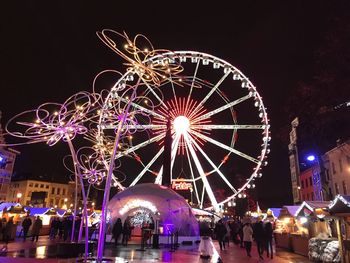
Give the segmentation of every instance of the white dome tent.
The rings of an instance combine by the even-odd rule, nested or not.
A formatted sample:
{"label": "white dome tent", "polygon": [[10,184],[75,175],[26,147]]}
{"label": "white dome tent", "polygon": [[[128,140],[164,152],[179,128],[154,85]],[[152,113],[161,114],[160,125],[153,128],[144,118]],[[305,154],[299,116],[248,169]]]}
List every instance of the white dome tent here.
{"label": "white dome tent", "polygon": [[[108,206],[108,210],[110,214],[110,222],[114,224],[117,218],[121,218],[122,222],[129,218],[133,218],[135,214],[144,212],[151,218],[154,223],[158,222],[161,229],[163,226],[163,234],[167,235],[168,230],[174,231],[178,231],[179,236],[186,236],[199,237],[199,227],[196,219],[192,212],[192,208],[188,204],[184,198],[171,189],[157,184],[149,183],[144,184],[139,184],[128,188],[114,196],[110,201]],[[137,220],[133,220],[137,224]]]}

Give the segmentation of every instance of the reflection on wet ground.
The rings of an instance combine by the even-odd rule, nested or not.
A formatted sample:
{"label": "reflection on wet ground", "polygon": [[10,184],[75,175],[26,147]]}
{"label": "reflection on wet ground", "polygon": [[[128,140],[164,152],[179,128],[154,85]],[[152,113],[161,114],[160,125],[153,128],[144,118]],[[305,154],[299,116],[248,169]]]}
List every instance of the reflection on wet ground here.
{"label": "reflection on wet ground", "polygon": [[[189,263],[193,262],[198,263],[215,263],[220,262],[219,257],[224,262],[247,263],[259,261],[255,246],[253,246],[252,258],[247,257],[245,251],[237,246],[231,245],[221,252],[217,247],[217,252],[211,259],[201,259],[199,253],[197,244],[189,246],[185,246],[181,245],[175,252],[170,252],[170,248],[164,247],[157,249],[148,248],[144,251],[140,251],[140,245],[136,244],[127,245],[127,247],[121,246],[116,247],[111,244],[107,244],[104,253],[105,258],[104,262],[108,263],[113,262],[121,263],[130,262],[136,263],[141,262],[172,262]],[[10,244],[7,252],[1,255],[0,260],[1,263],[30,263],[34,262],[57,263],[64,263],[83,262],[80,257],[71,257],[68,253],[57,257],[57,244],[47,239],[42,238],[38,243],[16,241]],[[278,250],[273,260],[265,258],[264,262],[291,263],[306,263],[311,262],[305,257],[288,252]],[[88,262],[97,262],[93,255],[91,254]],[[96,254],[96,245],[93,250]],[[218,243],[214,242],[216,247]]]}

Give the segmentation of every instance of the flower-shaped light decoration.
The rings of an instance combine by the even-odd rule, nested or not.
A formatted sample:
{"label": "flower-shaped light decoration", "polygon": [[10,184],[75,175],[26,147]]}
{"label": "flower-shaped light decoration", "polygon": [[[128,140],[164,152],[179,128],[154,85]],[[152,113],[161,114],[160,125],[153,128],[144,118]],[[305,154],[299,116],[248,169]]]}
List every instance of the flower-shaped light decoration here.
{"label": "flower-shaped light decoration", "polygon": [[[44,142],[50,146],[54,145],[61,140],[65,141],[74,139],[79,134],[85,134],[88,130],[84,124],[88,121],[96,121],[97,116],[94,113],[94,107],[98,106],[97,100],[99,99],[99,95],[86,92],[79,92],[68,98],[63,104],[55,103],[44,103],[34,110],[28,110],[17,115],[10,119],[5,128],[7,134],[21,139],[25,139],[25,142],[17,143],[14,145],[22,144],[26,144]],[[29,118],[33,120],[32,122],[22,121],[23,118]]]}
{"label": "flower-shaped light decoration", "polygon": [[162,49],[154,49],[150,41],[143,34],[137,34],[132,41],[125,32],[122,34],[113,30],[105,29],[100,32],[97,32],[98,37],[110,48],[121,57],[127,61],[125,64],[128,68],[126,70],[136,72],[143,81],[147,83],[153,83],[159,86],[162,81],[169,79],[169,75],[177,75],[182,71],[182,67],[178,64],[174,63],[165,57],[162,63],[153,63],[148,59],[155,56],[163,56],[161,55],[170,51]]}

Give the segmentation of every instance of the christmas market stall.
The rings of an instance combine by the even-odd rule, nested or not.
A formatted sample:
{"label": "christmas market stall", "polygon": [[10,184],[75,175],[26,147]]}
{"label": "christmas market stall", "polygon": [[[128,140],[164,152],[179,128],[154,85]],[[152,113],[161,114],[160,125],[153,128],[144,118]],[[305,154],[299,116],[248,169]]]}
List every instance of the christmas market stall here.
{"label": "christmas market stall", "polygon": [[[23,206],[22,206],[18,203],[4,203],[3,209],[2,212],[2,219],[8,221],[11,217],[13,218],[14,226],[10,236],[10,240],[14,239],[17,234],[20,233],[21,229],[22,229],[21,224],[22,218],[26,216],[28,214],[27,213]],[[11,204],[13,205],[8,206],[6,205]]]}
{"label": "christmas market stall", "polygon": [[342,262],[350,262],[350,196],[341,195],[337,195],[331,203],[329,207],[329,213],[335,217],[337,229],[337,233],[339,245],[339,259]]}
{"label": "christmas market stall", "polygon": [[283,206],[280,211],[280,213],[275,223],[274,237],[275,237],[276,246],[290,250],[293,250],[291,242],[290,233],[291,233],[295,232],[295,228],[296,226],[295,222],[295,218],[294,216],[296,211],[298,210],[299,206]]}
{"label": "christmas market stall", "polygon": [[[304,201],[296,213],[296,231],[291,234],[292,247],[295,253],[307,256],[313,261],[332,262],[324,259],[329,257],[329,250],[333,251],[336,240],[336,228],[334,219],[330,215],[328,211],[329,201]],[[327,250],[326,249],[329,243],[330,244]]]}
{"label": "christmas market stall", "polygon": [[65,210],[53,208],[41,207],[26,207],[26,211],[28,211],[28,212],[33,223],[34,223],[36,217],[38,216],[41,218],[42,222],[42,227],[40,231],[40,235],[48,235],[50,230],[50,225],[53,218],[58,217],[60,218],[65,215]]}

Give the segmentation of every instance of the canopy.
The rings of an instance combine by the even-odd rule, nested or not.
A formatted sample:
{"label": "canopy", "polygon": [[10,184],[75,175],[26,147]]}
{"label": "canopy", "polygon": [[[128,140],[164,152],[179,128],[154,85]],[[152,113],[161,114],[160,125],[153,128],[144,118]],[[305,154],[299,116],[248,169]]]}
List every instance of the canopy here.
{"label": "canopy", "polygon": [[6,210],[11,208],[12,206],[21,205],[18,203],[12,203],[8,202],[4,202],[0,204],[0,212],[6,212],[3,210],[7,209]]}
{"label": "canopy", "polygon": [[337,195],[334,200],[333,200],[329,206],[329,212],[332,214],[343,213],[348,214],[346,213],[350,213],[350,196],[346,195]]}
{"label": "canopy", "polygon": [[280,214],[282,208],[269,208],[267,211],[268,216],[270,212],[271,214],[274,218],[278,218]]}
{"label": "canopy", "polygon": [[110,200],[108,208],[113,223],[120,217],[123,222],[128,216],[132,216],[141,211],[147,211],[151,216],[154,221],[158,220],[164,227],[171,226],[172,229],[179,231],[179,235],[194,236],[199,236],[199,230],[198,223],[192,212],[192,210],[184,198],[171,189],[157,184],[149,183],[144,184],[139,184],[129,188],[117,194]]}
{"label": "canopy", "polygon": [[328,211],[328,206],[330,205],[330,201],[304,201],[295,213],[295,216],[320,216],[321,214],[325,215],[326,211]]}

